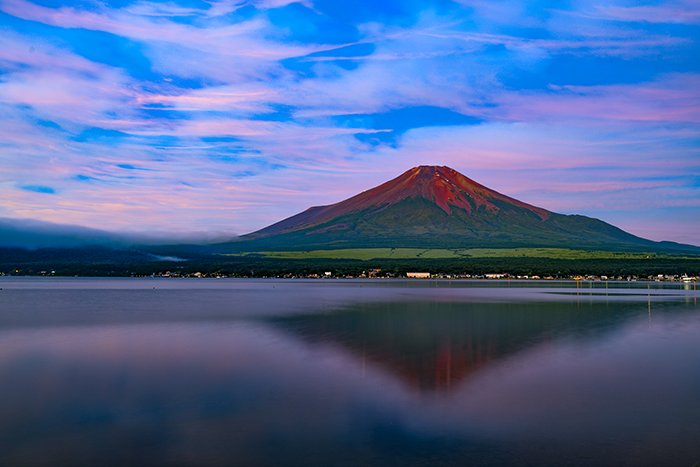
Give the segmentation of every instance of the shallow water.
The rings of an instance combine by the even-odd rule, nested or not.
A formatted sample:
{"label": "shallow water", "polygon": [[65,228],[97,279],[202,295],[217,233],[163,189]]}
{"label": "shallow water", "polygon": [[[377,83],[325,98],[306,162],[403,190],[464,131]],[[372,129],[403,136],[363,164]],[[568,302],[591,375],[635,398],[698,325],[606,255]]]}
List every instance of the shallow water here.
{"label": "shallow water", "polygon": [[693,465],[700,461],[700,308],[693,285],[658,283],[487,282],[449,281],[98,279],[4,278],[0,285],[0,465],[636,465]]}

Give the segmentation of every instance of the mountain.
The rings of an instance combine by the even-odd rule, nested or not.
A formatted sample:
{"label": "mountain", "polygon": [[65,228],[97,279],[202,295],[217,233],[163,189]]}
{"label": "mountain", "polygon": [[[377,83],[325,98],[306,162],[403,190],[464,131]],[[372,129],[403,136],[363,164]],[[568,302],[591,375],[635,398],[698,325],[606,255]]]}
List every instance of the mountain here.
{"label": "mountain", "polygon": [[420,166],[411,169],[392,180],[336,204],[314,207],[260,230],[244,236],[229,246],[248,251],[388,247],[439,248],[489,248],[540,247],[677,252],[700,252],[700,248],[671,242],[655,242],[635,236],[600,220],[579,215],[564,215],[531,205],[495,191],[474,181],[451,168],[442,166]]}

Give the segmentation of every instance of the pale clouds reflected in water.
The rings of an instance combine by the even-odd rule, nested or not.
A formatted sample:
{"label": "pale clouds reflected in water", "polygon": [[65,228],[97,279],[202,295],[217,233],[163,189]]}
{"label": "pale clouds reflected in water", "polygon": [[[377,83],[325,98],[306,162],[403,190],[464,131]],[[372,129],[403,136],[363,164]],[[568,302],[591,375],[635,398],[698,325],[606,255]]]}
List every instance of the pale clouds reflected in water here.
{"label": "pale clouds reflected in water", "polygon": [[[505,288],[481,284],[390,283],[249,281],[187,283],[185,289],[146,281],[110,281],[42,282],[4,281],[0,297],[0,465],[360,465],[694,465],[700,454],[700,317],[694,292],[680,288],[620,288],[625,297],[581,296],[564,284],[551,288]],[[574,295],[551,294],[544,291],[570,292]]]}

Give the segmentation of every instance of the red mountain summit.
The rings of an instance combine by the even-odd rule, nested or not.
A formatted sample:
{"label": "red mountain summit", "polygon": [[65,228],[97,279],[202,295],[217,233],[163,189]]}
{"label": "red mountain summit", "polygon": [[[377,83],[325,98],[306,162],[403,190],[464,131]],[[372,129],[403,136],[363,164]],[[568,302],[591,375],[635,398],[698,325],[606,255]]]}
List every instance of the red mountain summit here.
{"label": "red mountain summit", "polygon": [[242,248],[269,249],[310,249],[387,247],[442,248],[545,247],[671,250],[683,247],[669,242],[655,242],[637,237],[600,220],[578,215],[562,215],[526,203],[497,192],[474,181],[451,168],[442,166],[420,166],[411,169],[394,179],[336,204],[310,208],[303,212],[240,238],[239,244]]}

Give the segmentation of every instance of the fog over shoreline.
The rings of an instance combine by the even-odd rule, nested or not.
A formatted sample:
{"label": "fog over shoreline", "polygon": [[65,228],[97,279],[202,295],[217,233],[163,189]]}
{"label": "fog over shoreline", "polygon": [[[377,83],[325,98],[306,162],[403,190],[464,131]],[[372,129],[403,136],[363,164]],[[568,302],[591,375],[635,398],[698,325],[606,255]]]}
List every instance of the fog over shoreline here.
{"label": "fog over shoreline", "polygon": [[74,225],[53,223],[27,219],[19,219],[0,217],[0,247],[35,249],[42,248],[71,248],[93,246],[116,248],[122,248],[148,245],[152,246],[182,244],[207,244],[225,242],[236,238],[236,234],[194,232],[190,233],[176,232],[131,232],[119,233]]}

